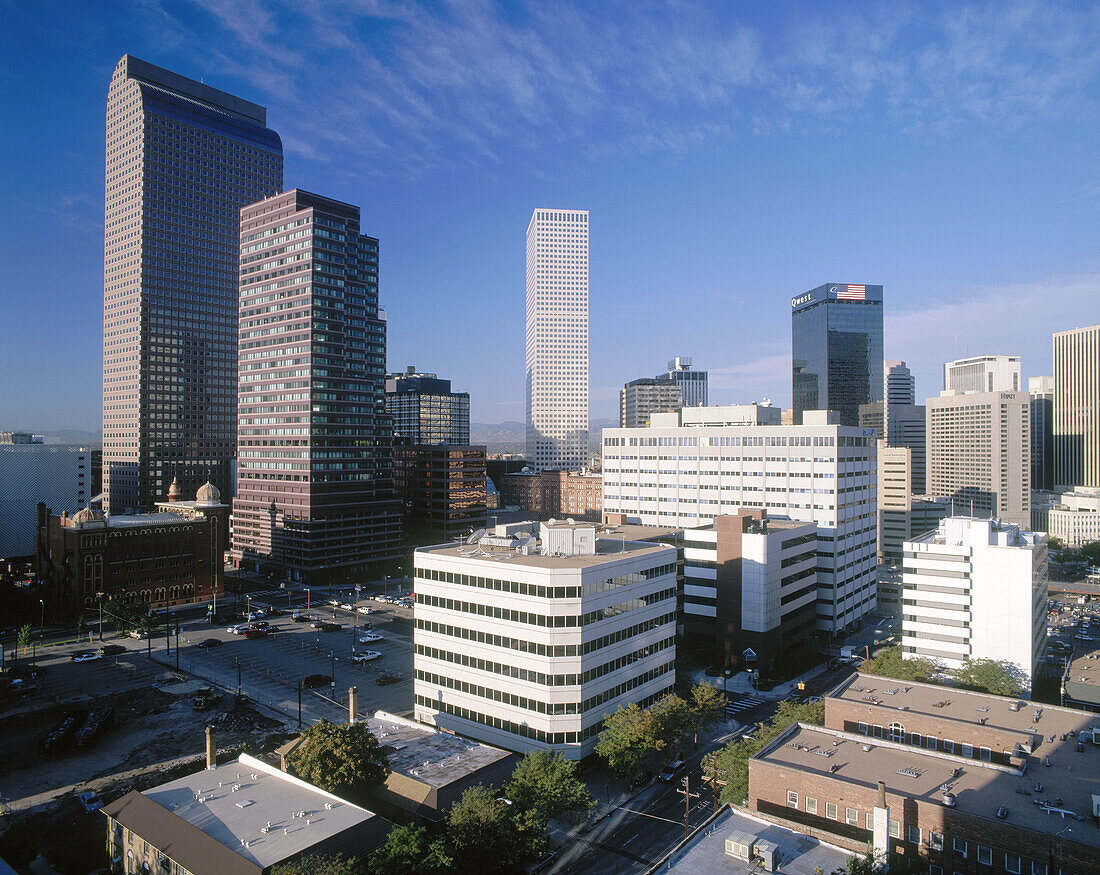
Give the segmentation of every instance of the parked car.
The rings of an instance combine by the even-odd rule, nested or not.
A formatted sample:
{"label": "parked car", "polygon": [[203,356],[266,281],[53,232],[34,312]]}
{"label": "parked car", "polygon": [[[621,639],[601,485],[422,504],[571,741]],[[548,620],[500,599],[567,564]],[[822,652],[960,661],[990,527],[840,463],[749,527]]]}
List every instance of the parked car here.
{"label": "parked car", "polygon": [[203,688],[198,690],[192,700],[192,706],[195,711],[205,711],[210,709],[215,703],[219,697],[217,693],[210,688]]}
{"label": "parked car", "polygon": [[678,775],[684,767],[684,762],[681,758],[666,765],[658,775],[658,780],[667,783],[671,783]]}
{"label": "parked car", "polygon": [[245,613],[244,617],[248,621],[260,620],[267,616],[266,612],[263,610],[256,610]]}
{"label": "parked car", "polygon": [[529,867],[528,872],[533,873],[539,872],[546,868],[557,858],[558,854],[556,850],[547,850]]}
{"label": "parked car", "polygon": [[382,658],[382,652],[371,650],[366,650],[357,653],[353,653],[351,658],[353,662],[359,663],[363,663],[376,660]]}
{"label": "parked car", "polygon": [[221,639],[210,637],[199,642],[197,646],[203,648],[207,648],[219,646],[223,643]]}
{"label": "parked car", "polygon": [[372,614],[374,610],[371,606],[361,606],[357,609],[359,614]]}
{"label": "parked car", "polygon": [[403,679],[400,674],[389,674],[380,676],[376,680],[376,684],[382,686],[389,685],[401,682]]}
{"label": "parked car", "polygon": [[338,605],[342,610],[351,611],[355,611],[355,606],[350,603],[345,603]]}
{"label": "parked car", "polygon": [[231,634],[238,635],[243,634],[244,630],[247,628],[247,624],[235,624],[227,627],[226,631]]}
{"label": "parked car", "polygon": [[331,599],[326,603],[332,606],[339,606],[340,602],[339,599]]}
{"label": "parked car", "polygon": [[311,624],[312,628],[326,632],[337,631],[341,629],[341,624],[329,621],[317,621]]}
{"label": "parked car", "polygon": [[128,650],[124,646],[116,644],[106,644],[99,648],[99,653],[104,656],[120,654],[125,652]]}
{"label": "parked car", "polygon": [[94,813],[103,807],[103,804],[95,791],[87,791],[80,794],[78,799],[86,813]]}
{"label": "parked car", "polygon": [[129,636],[134,639],[143,640],[149,638],[149,633],[144,630],[137,629],[130,631]]}
{"label": "parked car", "polygon": [[308,689],[314,689],[328,686],[332,681],[331,677],[321,674],[314,674],[306,677],[303,681],[303,686]]}
{"label": "parked car", "polygon": [[257,638],[267,637],[269,633],[269,629],[265,628],[249,628],[244,631],[244,637],[249,640]]}
{"label": "parked car", "polygon": [[80,663],[102,659],[99,653],[92,651],[86,650],[70,654],[68,661]]}
{"label": "parked car", "polygon": [[369,633],[358,638],[358,643],[365,644],[384,640],[382,635],[375,633]]}

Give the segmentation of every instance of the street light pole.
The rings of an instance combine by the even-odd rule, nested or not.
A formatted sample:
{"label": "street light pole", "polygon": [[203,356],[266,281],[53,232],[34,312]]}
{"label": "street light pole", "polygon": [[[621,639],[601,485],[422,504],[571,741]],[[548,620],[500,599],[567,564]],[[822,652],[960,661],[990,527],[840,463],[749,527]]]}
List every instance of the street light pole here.
{"label": "street light pole", "polygon": [[96,597],[99,604],[99,640],[103,642],[103,618],[104,592],[97,592]]}
{"label": "street light pole", "polygon": [[40,630],[44,628],[44,599],[40,599],[41,612],[40,619]]}

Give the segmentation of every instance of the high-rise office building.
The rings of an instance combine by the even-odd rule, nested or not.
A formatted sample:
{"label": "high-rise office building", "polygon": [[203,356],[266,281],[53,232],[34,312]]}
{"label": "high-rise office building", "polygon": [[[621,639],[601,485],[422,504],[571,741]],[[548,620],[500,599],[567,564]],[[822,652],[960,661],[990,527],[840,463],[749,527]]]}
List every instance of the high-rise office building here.
{"label": "high-rise office building", "polygon": [[908,405],[915,405],[915,379],[904,361],[884,361],[884,399],[887,409],[893,404]]}
{"label": "high-rise office building", "polygon": [[817,523],[818,544],[816,624],[819,630],[839,634],[876,608],[876,442],[857,427],[840,426],[836,412],[807,411],[802,425],[663,425],[664,415],[657,415],[648,429],[603,429],[603,510],[605,520],[633,524],[695,528],[713,524],[718,516],[738,513],[741,508],[764,508],[769,516]]}
{"label": "high-rise office building", "polygon": [[803,411],[828,409],[840,413],[840,424],[858,427],[860,405],[883,402],[883,294],[881,285],[864,285],[828,283],[792,299],[792,392],[795,424],[801,424]]}
{"label": "high-rise office building", "polygon": [[1027,392],[995,391],[944,395],[927,399],[927,492],[952,500],[954,513],[977,517],[995,517],[1024,529],[1030,528],[1030,397]]}
{"label": "high-rise office building", "polygon": [[42,502],[58,513],[66,512],[72,514],[84,507],[96,495],[91,491],[92,473],[92,451],[87,447],[47,444],[22,440],[21,434],[10,442],[0,441],[0,557],[11,558],[29,556],[35,554],[37,505]]}
{"label": "high-rise office building", "polygon": [[948,362],[944,366],[944,392],[952,392],[958,394],[1005,391],[1016,392],[1021,390],[1021,379],[1020,360],[1019,356],[994,355],[971,357]]}
{"label": "high-rise office building", "polygon": [[534,210],[526,234],[526,369],[527,461],[537,471],[553,468],[576,470],[586,467],[588,460],[588,397],[589,393],[588,292],[589,213],[585,210]]}
{"label": "high-rise office building", "polygon": [[401,509],[393,488],[392,430],[383,403],[387,328],[378,306],[378,239],[360,234],[360,208],[296,189],[241,209],[241,248],[238,435],[238,493],[233,502],[232,546],[235,563],[271,567],[295,580],[323,583],[367,570],[372,564],[398,556]]}
{"label": "high-rise office building", "polygon": [[113,513],[150,510],[175,477],[189,495],[209,478],[226,497],[232,493],[231,466],[236,446],[238,229],[240,207],[277,193],[282,188],[283,152],[278,134],[267,127],[265,108],[127,55],[120,60],[111,79],[107,100],[103,357],[103,462],[104,508]]}
{"label": "high-rise office building", "polygon": [[682,405],[681,387],[677,383],[658,378],[640,378],[626,383],[620,393],[620,428],[648,427],[652,414],[678,410]]}
{"label": "high-rise office building", "polygon": [[926,415],[926,405],[904,404],[889,404],[885,426],[887,446],[908,448],[911,452],[911,489],[914,494],[923,494],[927,488]]}
{"label": "high-rise office building", "polygon": [[1054,419],[1053,434],[1055,463],[1054,476],[1056,488],[1080,486],[1100,487],[1100,324],[1088,327],[1055,333],[1053,337],[1054,357]]}
{"label": "high-rise office building", "polygon": [[470,439],[469,393],[451,392],[451,382],[430,373],[416,373],[415,368],[410,365],[405,372],[386,375],[385,411],[393,418],[393,433],[410,445],[448,444],[467,445]]}
{"label": "high-rise office building", "polygon": [[1050,376],[1029,377],[1028,388],[1030,397],[1031,433],[1031,489],[1048,491],[1055,489],[1054,476],[1053,426],[1054,390],[1054,378]]}
{"label": "high-rise office building", "polygon": [[692,370],[692,357],[677,357],[668,361],[666,373],[657,375],[656,379],[676,383],[681,388],[681,403],[683,407],[699,407],[708,405],[708,375],[707,371]]}

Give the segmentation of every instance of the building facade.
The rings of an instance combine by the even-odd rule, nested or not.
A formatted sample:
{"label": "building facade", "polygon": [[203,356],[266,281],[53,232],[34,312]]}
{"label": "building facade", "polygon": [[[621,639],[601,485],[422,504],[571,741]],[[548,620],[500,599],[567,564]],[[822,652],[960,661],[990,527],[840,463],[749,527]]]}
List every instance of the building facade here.
{"label": "building facade", "polygon": [[451,392],[451,382],[428,373],[417,373],[411,365],[404,373],[387,374],[385,386],[385,411],[392,417],[394,434],[410,445],[446,444],[467,446],[470,442],[470,424],[469,393]]}
{"label": "building facade", "polygon": [[1054,460],[1054,488],[1100,487],[1100,324],[1053,334],[1054,371],[1053,438]]}
{"label": "building facade", "polygon": [[527,532],[486,536],[476,544],[423,547],[415,551],[415,715],[419,721],[513,751],[554,750],[573,760],[591,754],[606,715],[631,702],[645,707],[673,690],[675,675],[676,549],[656,544],[597,538],[593,525],[553,522],[539,526],[539,540]]}
{"label": "building facade", "polygon": [[7,558],[31,556],[36,552],[37,505],[41,502],[52,508],[73,513],[88,504],[96,494],[92,491],[93,471],[91,448],[17,440],[10,443],[0,443],[0,556]]}
{"label": "building facade", "polygon": [[684,426],[705,427],[718,427],[748,425],[781,425],[782,410],[766,400],[760,403],[754,402],[748,404],[718,405],[684,408],[673,412],[652,415],[650,425],[664,427]]}
{"label": "building facade", "polygon": [[552,468],[577,471],[587,466],[589,421],[588,274],[589,216],[587,211],[538,209],[533,212],[526,235],[526,368],[527,462],[537,471]]}
{"label": "building facade", "polygon": [[684,643],[706,651],[716,664],[729,669],[757,669],[761,680],[792,676],[814,653],[817,593],[817,529],[814,523],[769,518],[762,509],[752,509],[718,517],[713,525],[687,531],[684,543]]}
{"label": "building facade", "polygon": [[383,408],[386,325],[378,304],[378,239],[360,234],[360,208],[296,189],[241,209],[241,253],[238,434],[238,491],[233,503],[232,538],[234,563],[268,568],[305,583],[344,579],[399,555],[401,510],[393,485],[392,429]]}
{"label": "building facade", "polygon": [[552,516],[577,518],[596,522],[602,518],[602,475],[594,473],[553,470],[536,473],[526,470],[503,475],[501,479],[502,501],[507,506],[517,506],[523,511],[538,517]]}
{"label": "building facade", "polygon": [[997,518],[1026,530],[1030,525],[1030,396],[1025,392],[996,391],[979,393],[941,395],[927,400],[927,489],[929,493],[952,499],[956,513]]}
{"label": "building facade", "polygon": [[1051,376],[1031,377],[1028,382],[1028,390],[1030,397],[1031,439],[1031,486],[1033,490],[1049,491],[1054,489],[1053,415],[1054,395],[1054,382]]}
{"label": "building facade", "polygon": [[678,410],[682,405],[681,388],[679,384],[668,380],[656,378],[639,378],[625,384],[620,393],[620,427],[636,428],[649,426],[651,414]]}
{"label": "building facade", "polygon": [[770,515],[818,524],[818,630],[836,634],[855,625],[875,607],[876,589],[875,565],[877,517],[875,440],[858,429],[837,424],[837,414],[807,410],[801,426],[652,426],[648,429],[604,429],[603,507],[605,520],[612,513],[626,523],[694,528],[710,525],[722,514],[734,514],[741,508],[764,508]]}
{"label": "building facade", "polygon": [[951,516],[941,521],[937,530],[904,543],[902,649],[904,655],[932,658],[952,668],[960,666],[964,659],[989,659],[1010,663],[1029,686],[1045,653],[1048,573],[1047,536],[990,520]]}
{"label": "building facade", "polygon": [[885,427],[886,445],[891,447],[906,448],[910,450],[912,491],[917,494],[924,494],[927,489],[927,438],[926,431],[927,413],[925,405],[890,404],[887,411]]}
{"label": "building facade", "polygon": [[423,543],[439,543],[463,536],[486,525],[487,499],[486,451],[484,446],[439,444],[412,446],[398,444],[394,450],[394,474],[396,489],[404,506],[403,529],[406,538]]}
{"label": "building facade", "polygon": [[70,517],[66,511],[55,517],[45,504],[37,505],[37,572],[51,598],[46,612],[55,617],[72,617],[96,607],[100,598],[128,603],[145,603],[155,610],[211,601],[224,595],[224,557],[228,527],[229,506],[222,503],[216,487],[209,483],[199,488],[194,501],[179,502],[173,499],[158,503],[156,512],[141,514],[105,515],[87,506]]}
{"label": "building facade", "polygon": [[1100,541],[1100,488],[1082,487],[1074,490],[1053,494],[1046,515],[1046,529],[1052,538],[1056,538],[1068,547],[1077,548],[1091,542]]}
{"label": "building facade", "polygon": [[692,370],[693,360],[689,357],[677,357],[668,361],[666,372],[658,375],[655,379],[672,382],[680,387],[681,407],[695,407],[708,406],[708,375],[706,371]]}
{"label": "building facade", "polygon": [[265,108],[125,54],[114,70],[107,99],[103,356],[103,464],[104,508],[113,514],[149,510],[176,477],[189,495],[209,478],[225,496],[232,495],[231,463],[236,449],[238,237],[239,208],[282,189],[283,151],[277,133],[267,127]]}
{"label": "building facade", "polygon": [[945,363],[943,390],[950,393],[965,394],[996,392],[1021,392],[1021,377],[1020,360],[1018,356],[995,355],[986,355],[966,358]]}

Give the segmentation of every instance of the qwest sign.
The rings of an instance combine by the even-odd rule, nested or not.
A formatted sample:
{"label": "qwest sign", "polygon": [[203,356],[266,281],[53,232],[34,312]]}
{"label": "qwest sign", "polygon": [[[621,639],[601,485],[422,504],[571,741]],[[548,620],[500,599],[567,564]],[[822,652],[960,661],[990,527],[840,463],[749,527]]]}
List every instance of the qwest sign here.
{"label": "qwest sign", "polygon": [[810,292],[798,297],[792,299],[792,307],[797,307],[801,305],[810,301],[814,295]]}

